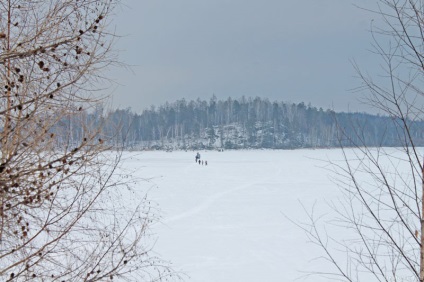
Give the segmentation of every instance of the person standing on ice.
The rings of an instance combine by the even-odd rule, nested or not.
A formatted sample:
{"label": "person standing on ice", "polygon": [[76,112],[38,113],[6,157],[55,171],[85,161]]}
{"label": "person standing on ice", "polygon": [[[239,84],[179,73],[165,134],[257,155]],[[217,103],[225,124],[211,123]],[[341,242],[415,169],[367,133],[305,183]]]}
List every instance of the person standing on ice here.
{"label": "person standing on ice", "polygon": [[195,157],[195,162],[197,163],[200,159],[200,155],[198,151]]}

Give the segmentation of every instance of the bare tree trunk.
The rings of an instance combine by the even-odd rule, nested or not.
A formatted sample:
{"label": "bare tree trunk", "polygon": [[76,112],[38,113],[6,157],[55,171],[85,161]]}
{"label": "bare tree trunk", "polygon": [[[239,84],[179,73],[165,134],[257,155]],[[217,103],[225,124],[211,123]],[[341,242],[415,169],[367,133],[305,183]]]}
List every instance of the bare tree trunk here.
{"label": "bare tree trunk", "polygon": [[420,282],[424,282],[424,162],[423,160],[422,167],[422,173],[421,177],[422,181],[422,188],[421,207],[421,220],[420,218],[421,230],[420,249]]}

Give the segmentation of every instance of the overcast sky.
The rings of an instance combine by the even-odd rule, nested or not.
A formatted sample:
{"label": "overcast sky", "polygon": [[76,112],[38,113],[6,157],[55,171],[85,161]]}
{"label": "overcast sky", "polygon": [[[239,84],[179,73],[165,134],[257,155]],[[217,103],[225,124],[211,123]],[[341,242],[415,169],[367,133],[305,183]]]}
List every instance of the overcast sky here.
{"label": "overcast sky", "polygon": [[116,47],[121,50],[119,59],[132,66],[132,72],[122,69],[112,71],[113,78],[120,84],[113,91],[113,103],[115,107],[125,108],[130,107],[137,112],[149,107],[184,98],[188,100],[200,98],[209,100],[213,95],[225,99],[230,96],[234,98],[258,96],[280,101],[311,103],[315,107],[332,108],[338,111],[362,110],[356,95],[349,90],[359,85],[351,61],[356,60],[361,67],[367,69],[376,64],[374,57],[369,51],[371,39],[369,31],[372,14],[358,8],[354,4],[365,5],[375,1],[355,0],[260,0],[124,0],[124,5],[118,10],[115,18],[116,32],[122,37]]}

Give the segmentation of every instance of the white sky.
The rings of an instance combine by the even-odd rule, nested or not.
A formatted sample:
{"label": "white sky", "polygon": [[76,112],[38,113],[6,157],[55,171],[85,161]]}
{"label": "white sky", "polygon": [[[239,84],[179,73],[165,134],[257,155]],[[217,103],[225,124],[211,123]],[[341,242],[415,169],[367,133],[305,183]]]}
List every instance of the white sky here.
{"label": "white sky", "polygon": [[314,106],[333,109],[340,111],[365,109],[356,100],[358,96],[349,90],[359,85],[350,60],[356,60],[363,69],[372,69],[378,60],[369,52],[371,37],[368,31],[373,14],[357,8],[354,4],[363,6],[376,2],[361,0],[220,0],[124,0],[124,5],[118,11],[115,19],[116,31],[122,37],[116,47],[121,50],[120,60],[132,66],[132,72],[124,69],[112,70],[111,75],[119,84],[113,91],[113,105],[122,108],[130,107],[135,111],[183,98],[188,100],[200,98],[209,100],[214,93],[218,98],[249,96],[267,97],[271,100],[310,103]]}

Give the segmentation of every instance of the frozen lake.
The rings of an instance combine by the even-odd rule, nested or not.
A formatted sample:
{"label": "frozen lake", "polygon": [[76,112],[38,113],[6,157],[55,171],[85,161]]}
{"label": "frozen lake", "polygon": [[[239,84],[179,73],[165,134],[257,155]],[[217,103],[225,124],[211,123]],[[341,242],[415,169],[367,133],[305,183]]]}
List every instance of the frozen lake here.
{"label": "frozen lake", "polygon": [[315,203],[320,214],[329,210],[325,202],[336,198],[339,194],[338,189],[329,177],[330,172],[325,169],[327,159],[341,159],[340,150],[334,149],[324,150],[266,150],[217,152],[213,151],[200,151],[203,160],[208,160],[208,166],[196,164],[194,160],[195,152],[140,152],[126,153],[124,163],[126,167],[130,168],[135,176],[147,180],[140,182],[140,188],[148,192],[148,197],[159,205],[162,220],[152,230],[158,237],[154,250],[163,258],[172,262],[175,269],[180,270],[188,275],[187,281],[205,282],[264,281],[328,281],[328,277],[306,276],[308,271],[334,271],[332,266],[316,258],[322,255],[322,251],[307,241],[307,235],[285,217],[298,221],[307,221],[306,216],[301,204],[310,209]]}

